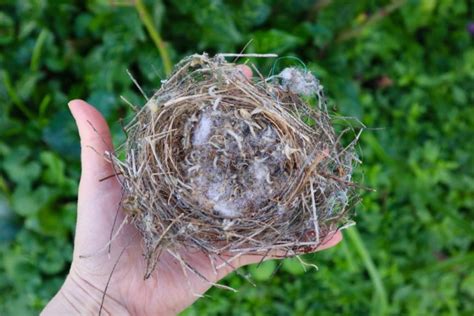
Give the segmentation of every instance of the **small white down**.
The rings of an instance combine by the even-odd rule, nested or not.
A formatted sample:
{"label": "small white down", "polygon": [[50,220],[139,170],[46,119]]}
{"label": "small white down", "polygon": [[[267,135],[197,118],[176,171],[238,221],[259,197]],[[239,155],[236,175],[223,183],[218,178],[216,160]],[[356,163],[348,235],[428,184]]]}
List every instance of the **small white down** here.
{"label": "small white down", "polygon": [[206,144],[209,138],[213,124],[212,120],[209,115],[210,114],[202,114],[198,123],[194,131],[193,138],[193,145],[196,146],[202,145]]}

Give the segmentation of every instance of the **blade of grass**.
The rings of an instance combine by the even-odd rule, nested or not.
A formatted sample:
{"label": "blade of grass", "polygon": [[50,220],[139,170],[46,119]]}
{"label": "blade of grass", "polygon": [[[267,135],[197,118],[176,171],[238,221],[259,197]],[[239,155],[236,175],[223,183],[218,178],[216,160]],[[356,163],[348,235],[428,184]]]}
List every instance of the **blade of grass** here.
{"label": "blade of grass", "polygon": [[38,113],[40,117],[43,117],[45,115],[47,108],[49,105],[51,101],[51,95],[49,94],[47,94],[42,100],[39,106],[39,113]]}
{"label": "blade of grass", "polygon": [[40,33],[33,49],[30,65],[30,70],[33,71],[37,71],[39,68],[40,60],[42,49],[43,46],[48,34],[48,32],[46,29],[42,29]]}
{"label": "blade of grass", "polygon": [[372,311],[372,315],[387,315],[388,303],[387,294],[382,280],[380,274],[373,261],[359,234],[357,228],[351,227],[345,231],[349,239],[362,259],[372,281],[375,290],[374,297],[374,303]]}
{"label": "blade of grass", "polygon": [[4,85],[8,94],[12,101],[25,116],[30,120],[34,120],[35,118],[32,112],[29,110],[18,96],[12,83],[9,75],[6,71],[2,71],[2,77]]}
{"label": "blade of grass", "polygon": [[156,28],[154,26],[152,19],[145,6],[142,0],[135,0],[135,6],[139,14],[140,19],[145,26],[149,34],[159,51],[164,66],[165,72],[167,76],[171,74],[172,68],[172,64],[167,50],[165,44]]}

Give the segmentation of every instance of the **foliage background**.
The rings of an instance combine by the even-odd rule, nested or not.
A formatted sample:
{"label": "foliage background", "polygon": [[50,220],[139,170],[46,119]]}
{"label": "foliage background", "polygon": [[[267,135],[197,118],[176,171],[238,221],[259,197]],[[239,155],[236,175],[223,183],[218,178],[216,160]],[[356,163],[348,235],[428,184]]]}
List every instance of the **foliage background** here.
{"label": "foliage background", "polygon": [[[246,0],[240,1],[206,0],[163,0],[146,2],[144,7],[151,18],[151,26],[162,36],[172,63],[193,52],[239,52],[251,38],[246,52],[276,53],[282,56],[297,56],[322,80],[335,113],[355,116],[373,129],[364,133],[359,145],[364,164],[360,168],[364,184],[378,191],[365,193],[363,201],[357,208],[357,227],[346,230],[344,242],[335,248],[305,258],[321,267],[319,272],[304,272],[295,260],[285,260],[280,267],[275,261],[243,269],[257,280],[256,288],[234,274],[223,281],[241,290],[237,294],[213,289],[206,298],[189,308],[183,315],[368,315],[474,315],[474,142],[474,38],[467,26],[473,18],[474,2],[469,0],[363,0],[357,1],[335,0]],[[99,108],[112,125],[116,144],[123,139],[117,119],[128,116],[127,107],[119,98],[121,94],[136,104],[143,104],[142,99],[124,71],[129,68],[148,94],[152,94],[166,74],[162,59],[136,7],[142,1],[0,1],[0,315],[25,315],[38,313],[61,284],[71,259],[77,184],[79,176],[79,143],[74,124],[66,106],[68,99],[84,98]],[[273,65],[268,61],[254,61],[267,74]],[[299,63],[292,59],[282,59],[276,68]]]}

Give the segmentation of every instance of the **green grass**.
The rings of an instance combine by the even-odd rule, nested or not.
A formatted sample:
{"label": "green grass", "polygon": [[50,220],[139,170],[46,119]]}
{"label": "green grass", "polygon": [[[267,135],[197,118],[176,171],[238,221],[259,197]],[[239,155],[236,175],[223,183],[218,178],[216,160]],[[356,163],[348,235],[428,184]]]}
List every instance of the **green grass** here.
{"label": "green grass", "polygon": [[469,1],[447,0],[363,0],[359,1],[327,0],[282,1],[278,0],[208,1],[192,0],[140,1],[63,1],[54,4],[50,1],[3,1],[0,5],[0,315],[35,315],[42,308],[60,286],[71,260],[77,186],[79,178],[79,140],[66,104],[69,99],[82,98],[96,105],[109,121],[116,142],[123,140],[119,119],[131,116],[120,95],[136,105],[142,105],[144,100],[125,72],[130,71],[148,95],[152,95],[173,65],[183,56],[197,52],[239,52],[245,45],[247,53],[278,53],[279,61],[251,59],[265,75],[278,72],[286,66],[304,66],[320,79],[330,100],[330,111],[339,116],[354,116],[370,128],[362,134],[358,150],[363,162],[355,177],[373,190],[364,192],[362,201],[356,208],[356,226],[345,231],[343,243],[332,249],[303,258],[320,269],[303,272],[297,260],[286,260],[281,266],[275,261],[242,269],[253,277],[256,287],[237,275],[228,276],[223,282],[239,290],[237,294],[215,288],[182,315],[474,315],[474,156],[474,38],[467,30],[467,24],[474,20],[474,5]]}

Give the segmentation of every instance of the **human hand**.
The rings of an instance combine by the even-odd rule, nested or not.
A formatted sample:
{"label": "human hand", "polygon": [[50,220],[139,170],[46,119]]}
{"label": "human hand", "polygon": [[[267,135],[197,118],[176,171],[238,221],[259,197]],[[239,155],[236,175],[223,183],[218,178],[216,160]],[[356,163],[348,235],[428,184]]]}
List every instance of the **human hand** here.
{"label": "human hand", "polygon": [[[238,267],[261,261],[262,255],[244,255],[235,260],[232,265],[223,264],[221,269],[214,270],[207,255],[199,251],[180,253],[183,259],[204,276],[208,281],[192,273],[185,274],[178,260],[164,251],[155,270],[148,279],[144,280],[146,265],[139,233],[131,224],[124,224],[108,249],[104,247],[110,240],[110,233],[114,227],[114,234],[126,217],[119,208],[122,192],[119,182],[114,176],[113,168],[100,153],[113,152],[113,147],[109,129],[102,115],[92,106],[81,100],[73,100],[68,104],[78,127],[81,140],[81,153],[82,171],[78,196],[78,209],[73,258],[69,274],[60,290],[43,311],[44,315],[98,314],[102,306],[102,313],[117,315],[174,315],[185,309],[210,288],[212,282],[216,282]],[[318,251],[334,246],[343,238],[338,231],[323,241]],[[242,68],[243,72],[250,78],[250,69]],[[99,180],[109,177],[105,182]]]}

